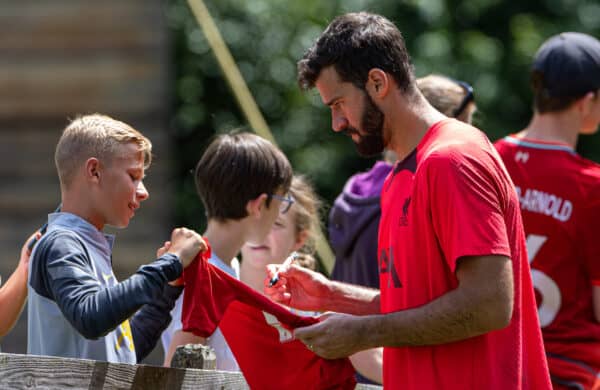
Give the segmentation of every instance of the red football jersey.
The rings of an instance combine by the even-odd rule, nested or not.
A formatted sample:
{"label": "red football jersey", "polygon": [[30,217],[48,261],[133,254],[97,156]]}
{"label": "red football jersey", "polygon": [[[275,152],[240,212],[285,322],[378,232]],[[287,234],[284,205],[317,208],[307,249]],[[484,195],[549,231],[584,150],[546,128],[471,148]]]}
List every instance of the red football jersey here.
{"label": "red football jersey", "polygon": [[354,375],[354,370],[348,359],[340,359],[328,360],[320,357],[306,348],[305,344],[298,340],[294,340],[281,342],[282,329],[275,324],[269,324],[261,310],[238,301],[231,303],[219,325],[251,389],[277,390],[282,389],[298,390],[315,389],[343,389],[350,390],[356,388],[356,381]]}
{"label": "red football jersey", "polygon": [[[319,319],[296,315],[285,307],[273,301],[209,263],[210,254],[208,251],[200,256],[184,270],[185,291],[182,313],[183,330],[205,337],[213,333],[218,325],[235,357],[249,386],[254,389],[351,389],[355,388],[354,370],[348,358],[330,360],[319,357],[298,340],[281,342],[285,338],[287,330],[316,323]],[[263,311],[272,314],[268,322]]]}
{"label": "red football jersey", "polygon": [[417,389],[550,389],[550,384],[537,315],[517,197],[509,177],[496,151],[482,132],[461,122],[451,119],[442,121],[432,126],[411,155],[397,163],[384,184],[381,203],[382,211],[379,238],[379,262],[382,312],[387,313],[424,305],[456,288],[458,284],[455,274],[457,259],[466,256],[502,255],[512,258],[515,291],[513,315],[509,327],[457,342],[432,346],[384,348],[384,386],[388,388]]}
{"label": "red football jersey", "polygon": [[[513,180],[519,196],[534,284],[538,301],[538,310],[547,352],[553,352],[555,343],[594,343],[591,347],[600,350],[600,325],[594,318],[592,300],[592,285],[600,285],[600,249],[598,229],[600,218],[600,165],[580,157],[567,145],[539,141],[508,136],[495,144]],[[586,362],[600,370],[599,354],[584,353],[579,356],[568,357]]]}

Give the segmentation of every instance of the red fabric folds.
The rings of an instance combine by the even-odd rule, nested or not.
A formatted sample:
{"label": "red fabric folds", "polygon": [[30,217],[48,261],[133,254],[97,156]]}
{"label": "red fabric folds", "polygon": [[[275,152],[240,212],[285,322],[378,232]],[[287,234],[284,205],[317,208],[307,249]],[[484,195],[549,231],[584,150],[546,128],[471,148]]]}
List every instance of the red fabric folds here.
{"label": "red fabric folds", "polygon": [[318,319],[314,317],[299,316],[210,264],[206,261],[210,256],[210,249],[198,257],[184,272],[185,290],[182,316],[183,330],[207,338],[219,326],[240,367],[245,378],[251,388],[262,389],[353,389],[356,385],[353,368],[348,358],[331,360],[323,359],[307,349],[303,343],[297,340],[281,343],[279,330],[266,322],[263,311],[274,315],[286,329],[292,329],[317,323]]}

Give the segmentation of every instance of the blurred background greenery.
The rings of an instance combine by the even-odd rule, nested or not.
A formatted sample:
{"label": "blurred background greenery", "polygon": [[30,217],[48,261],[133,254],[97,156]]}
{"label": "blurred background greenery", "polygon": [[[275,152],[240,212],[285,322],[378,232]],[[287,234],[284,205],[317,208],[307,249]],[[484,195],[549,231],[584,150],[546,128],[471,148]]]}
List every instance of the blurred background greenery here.
{"label": "blurred background greenery", "polygon": [[[317,92],[301,93],[296,84],[296,62],[331,20],[340,13],[364,10],[381,14],[395,22],[404,35],[418,77],[431,73],[441,73],[473,84],[479,110],[474,122],[493,140],[525,127],[531,114],[531,94],[529,88],[529,67],[535,51],[547,37],[563,31],[581,31],[600,37],[600,3],[593,1],[561,0],[530,0],[521,2],[494,0],[447,1],[441,0],[351,0],[337,1],[307,0],[294,2],[277,0],[207,0],[206,4],[217,24],[270,127],[277,142],[289,158],[296,172],[305,174],[310,178],[327,205],[331,204],[349,176],[371,166],[374,160],[358,158],[349,138],[331,132],[329,110],[321,104]],[[186,0],[170,0],[167,4],[167,20],[172,42],[172,113],[170,126],[176,149],[175,157],[180,190],[176,196],[176,223],[201,230],[206,226],[202,208],[197,198],[190,172],[214,134],[245,126],[249,129],[224,78],[201,29],[192,14]],[[587,158],[600,162],[600,135],[580,139],[579,151]]]}
{"label": "blurred background greenery", "polygon": [[[146,182],[152,195],[126,230],[119,231],[114,253],[114,264],[118,279],[123,280],[153,258],[157,247],[167,238],[173,226],[190,226],[202,232],[206,223],[190,172],[214,134],[246,126],[246,121],[186,0],[105,0],[99,3],[82,0],[0,0],[0,216],[0,246],[3,250],[0,272],[5,280],[15,268],[23,240],[43,223],[46,215],[60,202],[60,192],[53,162],[54,146],[68,120],[82,113],[101,112],[130,123],[152,139],[157,157]],[[550,35],[569,30],[586,32],[600,38],[600,3],[596,0],[535,0],[519,1],[481,0],[343,0],[204,0],[224,37],[279,145],[289,157],[296,171],[308,175],[327,204],[331,204],[349,176],[371,166],[374,161],[358,157],[349,138],[331,132],[329,111],[314,92],[302,93],[296,85],[296,62],[333,18],[344,12],[366,10],[383,14],[396,23],[404,35],[419,77],[436,71],[473,84],[479,109],[476,122],[493,140],[524,127],[530,115],[529,65],[537,47]],[[27,316],[25,311],[12,333],[1,341],[4,352],[26,353]],[[580,139],[579,152],[600,163],[600,134]],[[160,365],[163,356],[158,346],[146,362]]]}

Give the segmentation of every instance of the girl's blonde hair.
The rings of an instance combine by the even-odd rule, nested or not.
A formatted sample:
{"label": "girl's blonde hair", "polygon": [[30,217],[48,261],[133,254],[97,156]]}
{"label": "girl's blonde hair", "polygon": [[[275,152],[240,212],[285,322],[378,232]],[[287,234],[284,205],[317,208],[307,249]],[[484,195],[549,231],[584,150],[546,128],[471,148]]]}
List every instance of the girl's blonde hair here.
{"label": "girl's blonde hair", "polygon": [[315,245],[319,224],[320,226],[320,215],[321,201],[310,183],[304,176],[298,175],[294,175],[290,190],[290,195],[294,198],[295,202],[293,206],[295,213],[294,225],[296,237],[304,231],[307,235],[305,243],[298,251],[302,257],[298,260],[301,265],[311,269],[316,269],[316,261],[313,255],[315,251]]}
{"label": "girl's blonde hair", "polygon": [[455,81],[447,77],[436,74],[432,74],[416,80],[417,85],[420,91],[432,106],[445,115],[449,117],[454,117],[456,109],[460,106],[468,92],[459,84]]}

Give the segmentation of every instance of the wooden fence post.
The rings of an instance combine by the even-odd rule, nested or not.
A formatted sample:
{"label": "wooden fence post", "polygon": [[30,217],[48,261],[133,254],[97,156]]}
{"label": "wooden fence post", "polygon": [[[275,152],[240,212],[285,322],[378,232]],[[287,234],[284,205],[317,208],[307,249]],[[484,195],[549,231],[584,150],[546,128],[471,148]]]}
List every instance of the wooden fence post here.
{"label": "wooden fence post", "polygon": [[186,344],[177,348],[171,361],[171,367],[176,368],[192,368],[210,370],[216,369],[216,356],[213,348],[212,347],[200,344]]}

